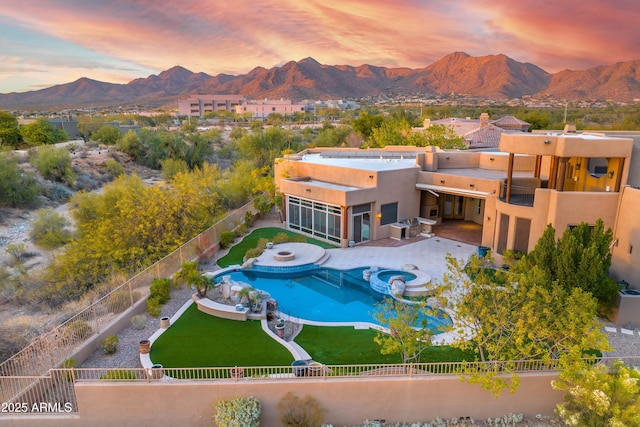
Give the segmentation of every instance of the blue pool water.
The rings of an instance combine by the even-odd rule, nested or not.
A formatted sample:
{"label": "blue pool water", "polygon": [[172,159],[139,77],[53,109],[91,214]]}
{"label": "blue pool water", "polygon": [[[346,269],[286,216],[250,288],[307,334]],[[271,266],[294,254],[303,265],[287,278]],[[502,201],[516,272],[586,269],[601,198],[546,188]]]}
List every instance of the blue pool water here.
{"label": "blue pool water", "polygon": [[[233,281],[248,283],[254,288],[268,292],[278,303],[279,310],[284,314],[303,319],[321,322],[363,322],[376,323],[373,317],[374,305],[385,297],[371,289],[368,282],[362,279],[363,268],[347,270],[339,270],[327,268],[319,268],[299,273],[268,273],[242,269],[223,273],[215,278],[216,283],[220,282],[223,276],[229,275]],[[435,316],[427,316],[427,326],[434,331],[441,330],[451,323],[450,318],[442,311]]]}

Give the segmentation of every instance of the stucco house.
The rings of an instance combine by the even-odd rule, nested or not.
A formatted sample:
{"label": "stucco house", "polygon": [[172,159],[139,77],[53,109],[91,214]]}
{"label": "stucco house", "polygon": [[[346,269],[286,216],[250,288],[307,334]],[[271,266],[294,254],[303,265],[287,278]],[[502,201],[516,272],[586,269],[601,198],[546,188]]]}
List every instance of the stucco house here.
{"label": "stucco house", "polygon": [[[502,133],[497,151],[445,151],[435,147],[388,146],[383,149],[311,149],[275,160],[275,182],[283,197],[283,219],[286,227],[345,247],[387,238],[403,239],[421,234],[425,237],[437,236],[440,224],[475,224],[481,228],[481,245],[491,248],[497,256],[508,248],[525,253],[532,249],[548,224],[552,224],[559,238],[566,228],[585,222],[593,225],[599,218],[614,231],[611,274],[618,280],[625,280],[634,289],[640,289],[640,216],[634,214],[640,207],[640,190],[629,181],[634,143],[633,138],[571,132],[523,133]],[[618,322],[640,324],[640,313],[615,317]]]}

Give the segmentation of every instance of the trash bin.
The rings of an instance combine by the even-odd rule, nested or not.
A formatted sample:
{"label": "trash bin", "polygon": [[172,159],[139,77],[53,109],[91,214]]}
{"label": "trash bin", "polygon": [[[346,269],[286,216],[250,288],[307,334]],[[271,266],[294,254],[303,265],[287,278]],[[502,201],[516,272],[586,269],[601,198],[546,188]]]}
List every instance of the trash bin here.
{"label": "trash bin", "polygon": [[309,365],[308,361],[304,360],[296,360],[291,364],[292,366],[292,370],[294,375],[297,376],[306,376],[308,372],[308,365]]}
{"label": "trash bin", "polygon": [[484,246],[479,246],[478,249],[478,256],[482,258],[486,257],[490,249],[490,247]]}

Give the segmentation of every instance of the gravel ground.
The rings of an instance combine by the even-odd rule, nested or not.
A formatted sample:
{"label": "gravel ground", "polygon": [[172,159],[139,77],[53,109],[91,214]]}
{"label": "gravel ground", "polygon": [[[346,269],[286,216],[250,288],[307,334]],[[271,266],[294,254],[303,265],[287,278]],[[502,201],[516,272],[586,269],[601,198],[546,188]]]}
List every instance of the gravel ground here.
{"label": "gravel ground", "polygon": [[147,339],[160,327],[160,317],[166,316],[171,317],[191,298],[192,292],[190,288],[183,287],[183,288],[171,290],[171,297],[167,303],[163,305],[161,315],[157,318],[151,316],[146,313],[142,314],[148,319],[145,326],[142,330],[137,330],[130,324],[115,335],[119,338],[118,350],[112,354],[106,354],[99,348],[79,367],[86,368],[117,368],[126,367],[131,368],[142,367],[140,362],[139,353],[139,340]]}

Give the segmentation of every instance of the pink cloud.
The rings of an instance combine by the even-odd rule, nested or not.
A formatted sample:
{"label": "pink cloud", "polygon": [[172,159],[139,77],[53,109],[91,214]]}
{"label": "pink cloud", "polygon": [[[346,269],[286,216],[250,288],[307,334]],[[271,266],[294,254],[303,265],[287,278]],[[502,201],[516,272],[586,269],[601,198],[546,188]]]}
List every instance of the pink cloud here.
{"label": "pink cloud", "polygon": [[110,2],[99,0],[29,0],[18,8],[5,5],[9,0],[0,0],[0,14],[25,27],[97,52],[105,57],[136,64],[141,68],[161,71],[178,64],[198,72],[243,74],[256,66],[270,67],[311,56],[325,64],[334,64],[424,67],[454,51],[463,51],[475,56],[503,53],[519,61],[533,63],[551,72],[566,68],[578,69],[625,60],[640,58],[640,34],[634,19],[637,14],[635,0],[604,2],[597,0],[582,0],[519,2],[511,0],[402,0],[391,2],[384,0],[265,0],[258,2],[239,0],[230,2],[185,0],[178,2],[163,0],[114,0]]}

